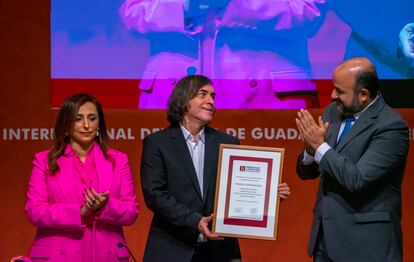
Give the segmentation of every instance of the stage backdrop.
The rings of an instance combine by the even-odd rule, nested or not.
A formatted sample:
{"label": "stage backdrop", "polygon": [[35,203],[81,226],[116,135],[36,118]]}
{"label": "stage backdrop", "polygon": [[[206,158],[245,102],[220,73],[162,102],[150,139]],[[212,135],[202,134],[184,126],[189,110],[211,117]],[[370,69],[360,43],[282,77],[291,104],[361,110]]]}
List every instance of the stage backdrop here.
{"label": "stage backdrop", "polygon": [[[29,0],[24,3],[10,1],[3,8],[1,28],[3,37],[0,43],[1,79],[0,96],[3,100],[0,104],[0,204],[3,212],[0,218],[0,261],[8,261],[14,256],[27,254],[36,229],[27,221],[24,212],[27,184],[30,174],[32,157],[35,152],[48,148],[51,144],[51,130],[57,110],[51,109],[50,70],[49,1]],[[231,111],[221,110],[217,112],[212,126],[239,137],[243,145],[282,147],[286,149],[282,180],[290,185],[292,194],[289,200],[280,203],[277,241],[240,240],[242,254],[244,261],[275,261],[279,259],[286,261],[311,261],[305,254],[312,214],[312,207],[316,193],[317,181],[300,181],[295,174],[295,163],[297,154],[302,150],[302,144],[298,137],[298,133],[294,123],[295,111],[256,110],[252,111]],[[105,111],[112,139],[111,146],[128,154],[141,211],[137,220],[133,226],[125,228],[128,245],[139,260],[141,260],[152,214],[144,205],[140,183],[139,168],[142,145],[142,137],[167,125],[164,110],[109,109]],[[414,232],[412,222],[414,218],[414,195],[412,191],[414,184],[414,157],[411,149],[403,185],[403,207],[404,261],[414,261]],[[414,112],[408,108],[400,111],[410,125],[410,146],[413,147]],[[311,110],[315,116],[321,113],[321,109]],[[91,89],[92,94],[100,94]]]}

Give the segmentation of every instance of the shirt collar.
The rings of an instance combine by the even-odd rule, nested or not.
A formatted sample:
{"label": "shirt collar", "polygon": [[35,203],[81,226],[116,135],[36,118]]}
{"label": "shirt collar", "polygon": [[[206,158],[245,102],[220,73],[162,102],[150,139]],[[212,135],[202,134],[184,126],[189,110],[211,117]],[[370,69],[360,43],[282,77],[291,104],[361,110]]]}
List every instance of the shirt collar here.
{"label": "shirt collar", "polygon": [[[180,125],[181,130],[183,133],[184,137],[186,141],[190,139],[191,140],[193,140],[193,137],[189,131],[181,124]],[[205,129],[204,126],[197,136],[199,139],[200,140],[201,140],[204,145],[205,141],[205,135],[204,131]]]}
{"label": "shirt collar", "polygon": [[352,116],[356,117],[354,118],[357,119],[371,106],[377,99],[378,101],[379,95],[377,95],[374,100],[369,103],[367,107],[365,107],[362,111],[358,112]]}
{"label": "shirt collar", "polygon": [[[66,156],[77,156],[76,152],[71,148],[70,143],[67,143],[65,147],[64,154]],[[93,142],[92,146],[88,152],[87,151],[87,156],[90,156],[94,153],[93,152],[97,145],[98,146],[96,142]]]}

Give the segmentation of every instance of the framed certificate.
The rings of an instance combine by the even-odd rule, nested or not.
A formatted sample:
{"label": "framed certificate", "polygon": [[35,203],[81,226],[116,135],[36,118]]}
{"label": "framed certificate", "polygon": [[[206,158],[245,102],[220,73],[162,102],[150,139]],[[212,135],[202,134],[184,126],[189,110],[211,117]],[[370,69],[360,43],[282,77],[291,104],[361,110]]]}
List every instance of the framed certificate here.
{"label": "framed certificate", "polygon": [[277,189],[277,185],[281,182],[284,156],[284,149],[278,148],[248,146],[221,144],[220,149],[215,201],[213,227],[213,232],[223,236],[261,239],[276,240],[279,200]]}

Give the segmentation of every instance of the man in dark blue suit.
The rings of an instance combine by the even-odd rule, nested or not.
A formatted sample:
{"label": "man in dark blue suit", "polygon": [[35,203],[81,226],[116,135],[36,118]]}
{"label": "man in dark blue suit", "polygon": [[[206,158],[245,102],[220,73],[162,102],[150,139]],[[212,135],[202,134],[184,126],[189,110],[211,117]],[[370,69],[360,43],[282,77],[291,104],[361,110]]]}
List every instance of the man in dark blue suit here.
{"label": "man in dark blue suit", "polygon": [[[211,81],[203,75],[186,76],[178,82],[171,95],[169,101],[167,116],[171,126],[163,130],[148,136],[144,139],[141,166],[141,181],[146,205],[152,210],[154,214],[145,250],[144,261],[178,261],[182,262],[191,261],[212,261],[216,262],[240,261],[241,257],[237,239],[220,237],[210,231],[209,224],[212,220],[212,214],[214,206],[215,190],[219,148],[219,144],[239,144],[238,139],[212,128],[207,125],[212,119],[215,111],[214,102],[215,93]],[[284,183],[279,185],[279,196],[283,199],[289,195],[289,187]]]}
{"label": "man in dark blue suit", "polygon": [[402,261],[401,200],[401,187],[408,150],[409,140],[408,127],[402,117],[385,103],[379,91],[379,82],[374,65],[367,58],[352,58],[339,65],[335,70],[333,78],[334,89],[331,96],[335,101],[325,110],[322,116],[316,122],[307,110],[300,110],[296,122],[304,141],[305,150],[299,157],[297,163],[297,173],[301,179],[313,179],[320,178],[320,184],[314,209],[314,217],[307,255],[314,257],[314,261]]}

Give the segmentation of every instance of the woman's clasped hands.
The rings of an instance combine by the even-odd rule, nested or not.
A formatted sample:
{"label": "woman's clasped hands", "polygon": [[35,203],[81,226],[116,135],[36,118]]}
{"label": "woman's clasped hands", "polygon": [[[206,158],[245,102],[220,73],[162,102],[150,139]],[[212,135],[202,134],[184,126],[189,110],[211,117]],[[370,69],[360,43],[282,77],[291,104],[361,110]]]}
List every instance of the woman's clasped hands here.
{"label": "woman's clasped hands", "polygon": [[109,197],[109,193],[108,191],[103,193],[98,193],[91,187],[87,188],[84,188],[84,192],[82,193],[84,198],[85,203],[81,208],[81,216],[85,216],[94,211],[99,211],[107,202]]}

